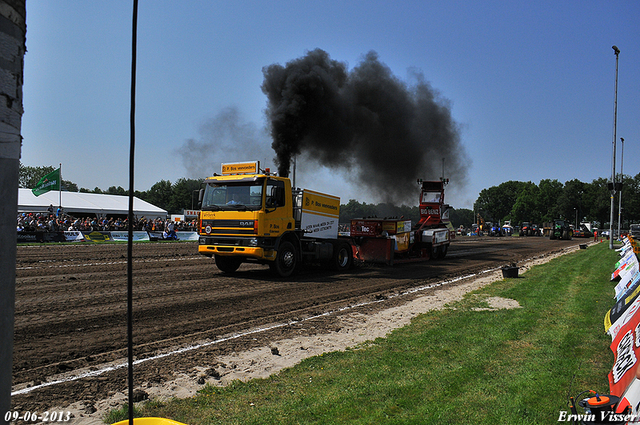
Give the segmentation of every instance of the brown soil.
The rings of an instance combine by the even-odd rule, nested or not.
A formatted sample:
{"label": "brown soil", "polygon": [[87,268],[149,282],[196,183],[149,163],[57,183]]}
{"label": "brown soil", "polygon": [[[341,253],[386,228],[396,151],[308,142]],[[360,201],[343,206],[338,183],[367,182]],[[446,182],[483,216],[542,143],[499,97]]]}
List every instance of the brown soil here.
{"label": "brown soil", "polygon": [[[134,369],[134,384],[152,397],[190,395],[206,381],[223,386],[229,380],[265,376],[309,356],[385,335],[390,328],[407,323],[416,314],[447,303],[453,292],[460,294],[478,287],[478,277],[496,279],[497,268],[515,262],[520,266],[574,249],[586,240],[552,241],[546,238],[462,238],[454,240],[446,259],[393,266],[360,265],[345,273],[333,273],[314,267],[305,268],[293,278],[283,280],[271,274],[267,266],[245,264],[233,276],[220,273],[211,259],[198,255],[196,243],[140,243],[133,246],[133,266],[134,355],[139,362]],[[127,244],[79,244],[18,247],[17,267],[12,409],[20,411],[72,410],[75,423],[99,423],[104,410],[126,401],[127,385],[126,353],[127,339]],[[508,300],[488,300],[493,309],[511,306]]]}

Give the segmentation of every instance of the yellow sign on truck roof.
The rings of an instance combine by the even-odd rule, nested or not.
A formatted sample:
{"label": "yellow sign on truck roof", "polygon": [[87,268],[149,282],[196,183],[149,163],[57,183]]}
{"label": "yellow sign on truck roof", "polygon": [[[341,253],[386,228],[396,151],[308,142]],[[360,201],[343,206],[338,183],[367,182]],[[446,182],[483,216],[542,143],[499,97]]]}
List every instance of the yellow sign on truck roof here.
{"label": "yellow sign on truck roof", "polygon": [[259,171],[259,161],[253,161],[249,162],[227,163],[222,163],[222,175],[243,174],[257,174]]}

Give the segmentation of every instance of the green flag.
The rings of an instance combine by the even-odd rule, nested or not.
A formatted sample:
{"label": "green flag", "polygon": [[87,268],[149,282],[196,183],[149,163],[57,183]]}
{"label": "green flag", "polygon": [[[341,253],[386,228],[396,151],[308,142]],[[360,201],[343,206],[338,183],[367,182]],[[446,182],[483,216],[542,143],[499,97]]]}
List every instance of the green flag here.
{"label": "green flag", "polygon": [[32,190],[32,192],[36,197],[49,191],[54,190],[60,190],[61,179],[60,178],[60,168],[42,177],[36,185]]}

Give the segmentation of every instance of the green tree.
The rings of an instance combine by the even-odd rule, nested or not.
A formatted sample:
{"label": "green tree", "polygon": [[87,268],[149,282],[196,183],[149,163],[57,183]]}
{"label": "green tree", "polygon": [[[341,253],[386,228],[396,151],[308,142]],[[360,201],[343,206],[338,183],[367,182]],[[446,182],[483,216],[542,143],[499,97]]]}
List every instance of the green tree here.
{"label": "green tree", "polygon": [[169,212],[171,207],[172,194],[173,194],[171,181],[166,180],[162,180],[154,184],[149,190],[144,200],[156,206],[166,210]]}
{"label": "green tree", "polygon": [[[36,167],[26,166],[21,163],[19,165],[19,173],[18,186],[21,188],[31,188],[35,187],[39,180],[46,175],[56,170],[58,167],[48,166],[42,166]],[[78,192],[78,187],[76,183],[61,178],[62,187],[62,191]]]}
{"label": "green tree", "polygon": [[538,208],[537,200],[539,197],[539,193],[540,189],[533,182],[528,182],[523,185],[521,190],[513,205],[510,215],[510,219],[515,227],[524,221],[527,221],[535,223],[539,223],[541,219],[541,215]]}
{"label": "green tree", "polygon": [[640,222],[640,173],[633,177],[626,176],[623,186],[622,195],[623,219],[627,224]]}
{"label": "green tree", "polygon": [[558,201],[563,191],[564,185],[556,179],[542,179],[539,184],[538,199],[536,200],[537,208],[540,213],[540,217],[539,219],[540,223],[549,222],[559,217],[558,205]]}
{"label": "green tree", "polygon": [[172,186],[172,194],[170,206],[170,211],[173,213],[181,213],[185,209],[190,209],[197,208],[198,198],[198,192],[203,181],[202,179],[191,179],[179,178]]}
{"label": "green tree", "polygon": [[587,211],[586,215],[589,221],[596,221],[601,228],[607,223],[609,222],[610,208],[610,193],[607,186],[608,179],[602,178],[592,180],[592,183],[585,186],[585,189],[582,198],[585,212]]}
{"label": "green tree", "polygon": [[450,220],[453,226],[457,228],[462,225],[466,228],[470,228],[475,221],[474,214],[472,210],[468,209],[461,208],[461,209],[450,208],[449,212],[450,214]]}
{"label": "green tree", "polygon": [[80,188],[79,192],[80,191],[82,193],[93,193],[100,194],[105,193],[98,187],[96,187],[92,190],[85,188]]}
{"label": "green tree", "polygon": [[504,221],[510,214],[518,196],[523,188],[526,187],[526,183],[515,181],[509,181],[499,185],[484,189],[480,193],[478,199],[474,204],[474,210],[479,213],[484,217],[485,221],[500,222]]}
{"label": "green tree", "polygon": [[110,186],[105,193],[112,195],[116,195],[127,196],[128,194],[128,190],[126,190],[120,186],[116,187],[114,186]]}
{"label": "green tree", "polygon": [[585,184],[576,178],[565,183],[563,190],[557,202],[560,217],[570,222],[575,224],[576,217],[582,217],[582,211],[583,197],[585,190]]}
{"label": "green tree", "polygon": [[364,202],[361,203],[351,198],[347,204],[341,204],[340,211],[339,222],[346,223],[355,218],[360,218],[373,216],[377,215],[377,210],[376,206],[372,204],[368,204]]}
{"label": "green tree", "polygon": [[25,166],[20,161],[19,170],[19,181],[18,183],[20,188],[31,188],[35,187],[39,180],[44,176],[56,170],[56,168],[49,166],[43,166],[37,167]]}

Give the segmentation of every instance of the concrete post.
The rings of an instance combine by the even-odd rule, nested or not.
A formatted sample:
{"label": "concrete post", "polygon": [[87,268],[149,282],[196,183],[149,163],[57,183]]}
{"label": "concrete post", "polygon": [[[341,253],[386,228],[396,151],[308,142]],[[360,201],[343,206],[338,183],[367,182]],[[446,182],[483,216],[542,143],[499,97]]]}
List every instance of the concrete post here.
{"label": "concrete post", "polygon": [[26,9],[25,0],[2,0],[0,4],[0,200],[0,271],[0,346],[0,423],[5,423],[5,414],[11,407],[12,364],[15,299],[16,230],[19,164],[21,145],[21,121],[23,110],[22,95],[23,71],[26,37]]}

